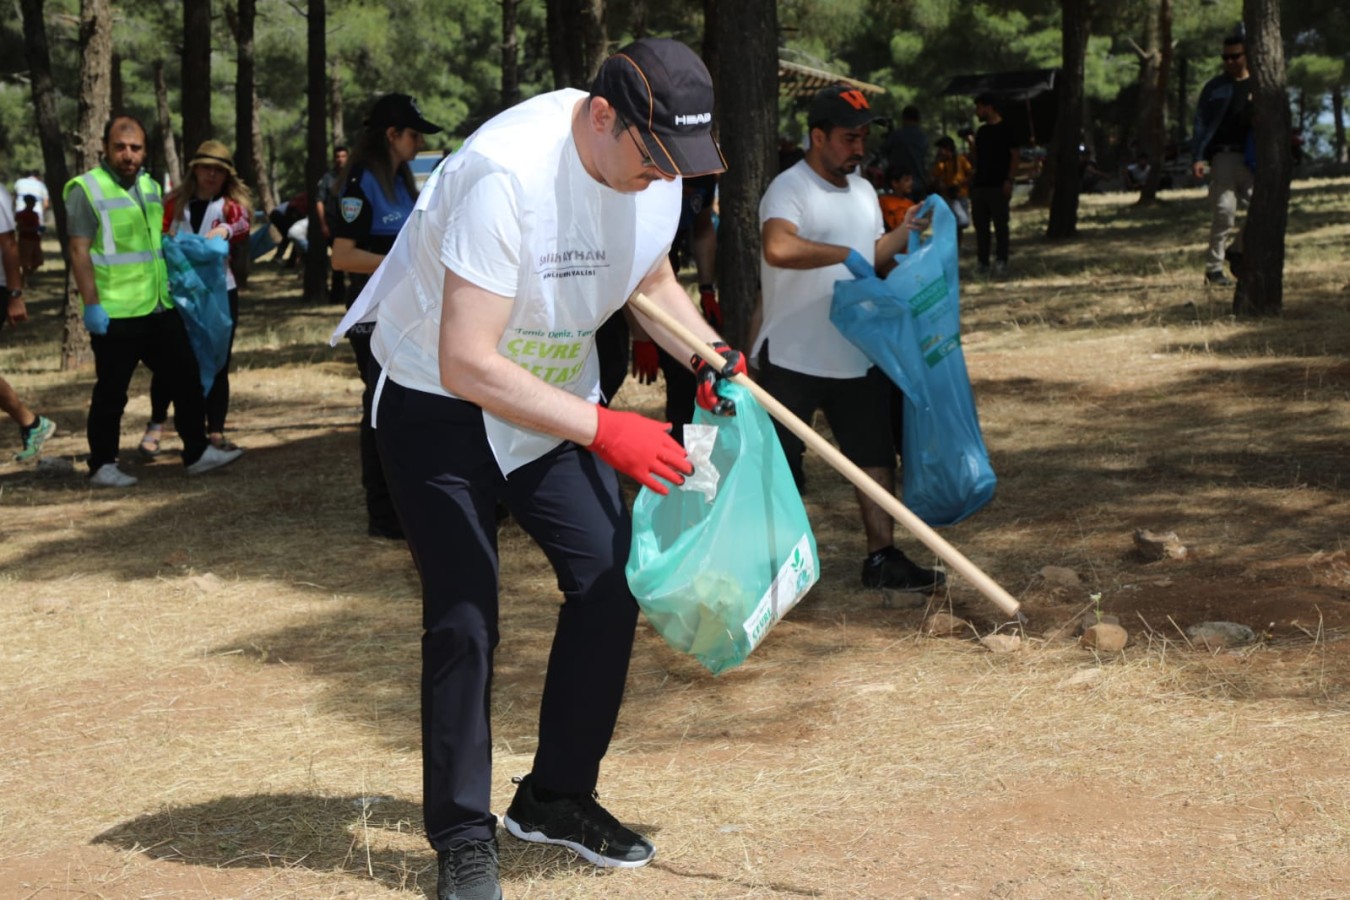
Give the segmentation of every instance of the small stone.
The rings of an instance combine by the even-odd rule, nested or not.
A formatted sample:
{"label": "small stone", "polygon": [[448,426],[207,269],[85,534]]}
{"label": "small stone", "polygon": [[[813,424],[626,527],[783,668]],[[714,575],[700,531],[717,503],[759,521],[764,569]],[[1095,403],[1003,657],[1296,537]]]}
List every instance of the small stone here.
{"label": "small stone", "polygon": [[993,653],[1008,653],[1015,652],[1021,649],[1021,636],[1014,634],[991,634],[980,638],[980,643]]}
{"label": "small stone", "polygon": [[1187,557],[1187,549],[1181,542],[1175,532],[1155,532],[1141,529],[1134,532],[1134,543],[1140,554],[1148,561],[1157,561],[1165,558],[1180,559]]}
{"label": "small stone", "polygon": [[1078,671],[1061,683],[1061,686],[1070,687],[1088,685],[1098,680],[1103,675],[1103,669],[1099,667],[1095,667]]}
{"label": "small stone", "polygon": [[1085,613],[1080,622],[1076,634],[1082,634],[1095,625],[1100,624],[1120,625],[1119,617],[1108,614],[1101,614],[1094,612]]}
{"label": "small stone", "polygon": [[1119,625],[1099,623],[1085,630],[1079,641],[1080,647],[1111,653],[1118,652],[1124,648],[1128,642],[1128,632]]}
{"label": "small stone", "polygon": [[939,612],[931,615],[926,619],[921,629],[922,633],[933,636],[950,636],[963,633],[973,628],[967,621],[944,612]]}
{"label": "small stone", "polygon": [[1054,566],[1044,566],[1039,573],[1047,584],[1053,587],[1061,587],[1070,588],[1080,586],[1081,580],[1075,571],[1066,567]]}
{"label": "small stone", "polygon": [[1197,645],[1210,650],[1217,650],[1253,642],[1256,638],[1255,632],[1247,626],[1238,623],[1226,622],[1203,622],[1186,629],[1187,636]]}

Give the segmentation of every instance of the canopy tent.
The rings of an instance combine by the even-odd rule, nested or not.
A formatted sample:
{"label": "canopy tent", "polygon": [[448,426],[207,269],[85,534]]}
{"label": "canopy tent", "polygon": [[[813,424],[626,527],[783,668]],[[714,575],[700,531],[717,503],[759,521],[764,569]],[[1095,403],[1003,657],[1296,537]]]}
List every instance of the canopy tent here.
{"label": "canopy tent", "polygon": [[811,97],[819,90],[830,85],[842,83],[857,88],[865,93],[878,94],[886,94],[886,88],[801,63],[780,58],[778,64],[779,92],[781,97],[798,99]]}

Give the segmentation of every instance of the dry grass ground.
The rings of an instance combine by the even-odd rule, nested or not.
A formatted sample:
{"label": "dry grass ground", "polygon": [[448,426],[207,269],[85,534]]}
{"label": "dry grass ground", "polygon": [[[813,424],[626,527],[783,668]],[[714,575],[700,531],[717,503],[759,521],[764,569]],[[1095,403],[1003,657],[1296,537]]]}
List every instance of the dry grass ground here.
{"label": "dry grass ground", "polygon": [[[1345,747],[1350,685],[1350,452],[1350,202],[1346,180],[1296,183],[1283,318],[1234,322],[1228,296],[1199,287],[1205,209],[1199,191],[1173,192],[1159,209],[1135,209],[1121,194],[1086,198],[1080,241],[1047,246],[1040,212],[1016,214],[1012,279],[965,285],[966,353],[1000,490],[992,506],[944,535],[1021,600],[1031,616],[1020,653],[992,656],[972,640],[920,636],[924,608],[890,609],[856,583],[862,548],[851,487],[812,459],[808,503],[826,568],[821,582],[742,667],[715,680],[641,624],[624,715],[601,781],[603,801],[656,839],[658,859],[644,870],[608,874],[503,837],[504,886],[508,898],[1015,897],[1339,897],[1350,883],[1350,776]],[[0,898],[423,898],[435,885],[421,824],[416,685],[419,618],[416,578],[402,548],[365,537],[356,459],[359,388],[348,352],[322,343],[339,310],[300,303],[295,278],[264,267],[246,296],[234,378],[233,435],[249,452],[234,468],[189,483],[169,459],[134,467],[143,481],[131,492],[92,492],[81,478],[0,465],[0,746]],[[496,806],[503,809],[534,751],[534,719],[558,595],[544,559],[515,527],[504,528],[502,638],[495,691]],[[61,428],[50,453],[81,455],[91,373],[58,373],[58,272],[44,271],[33,294],[34,321],[0,343],[0,371]],[[1077,648],[1070,624],[1094,595],[1132,631],[1132,645],[1110,658]],[[1190,646],[1182,629],[1203,619],[1234,619],[1263,633],[1263,642],[1219,653]],[[1191,551],[1187,559],[1146,563],[1131,550],[1134,529],[1175,530]],[[967,616],[983,634],[1001,622],[966,584],[933,602]],[[148,410],[144,377],[136,382],[122,437],[129,458]],[[630,383],[619,402],[654,413],[660,395]],[[1058,588],[1040,573],[1046,565],[1073,569],[1082,585]]]}

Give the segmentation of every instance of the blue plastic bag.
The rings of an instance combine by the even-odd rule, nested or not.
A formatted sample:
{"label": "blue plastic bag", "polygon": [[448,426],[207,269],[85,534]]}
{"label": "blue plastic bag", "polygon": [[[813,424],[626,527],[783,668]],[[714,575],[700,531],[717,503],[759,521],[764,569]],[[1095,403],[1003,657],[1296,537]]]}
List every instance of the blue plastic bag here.
{"label": "blue plastic bag", "polygon": [[830,315],[832,323],[903,391],[902,456],[903,499],[906,506],[930,526],[952,525],[975,513],[992,499],[997,483],[981,433],[959,337],[959,288],[955,217],[945,202],[934,194],[924,201],[919,216],[932,215],[932,239],[921,243],[917,232],[910,235],[910,248],[885,279],[867,278],[836,282]]}
{"label": "blue plastic bag", "polygon": [[726,383],[718,390],[736,403],[736,416],[716,417],[699,407],[683,433],[692,457],[698,453],[694,445],[704,439],[712,445],[709,463],[696,462],[695,475],[664,497],[643,487],[633,509],[633,538],[625,575],[647,619],[674,650],[690,654],[716,675],[743,662],[776,622],[806,594],[820,576],[814,535],[772,423],[746,388]]}
{"label": "blue plastic bag", "polygon": [[230,316],[225,269],[225,260],[229,252],[227,240],[217,237],[208,239],[199,235],[181,232],[163,237],[163,249],[168,273],[170,294],[183,319],[194,354],[198,362],[204,395],[210,391],[217,373],[225,366],[229,352],[233,324]]}

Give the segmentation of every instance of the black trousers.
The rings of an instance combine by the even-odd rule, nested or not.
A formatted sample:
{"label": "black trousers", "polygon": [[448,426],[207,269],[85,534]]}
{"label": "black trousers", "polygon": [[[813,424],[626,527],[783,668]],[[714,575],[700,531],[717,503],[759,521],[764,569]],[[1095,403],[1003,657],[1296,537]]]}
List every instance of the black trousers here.
{"label": "black trousers", "polygon": [[994,259],[1006,263],[1009,255],[1009,231],[1010,201],[1001,187],[972,187],[970,192],[971,212],[977,244],[977,258],[980,265],[988,265],[990,261],[991,240],[990,231],[992,226],[994,242]]}
{"label": "black trousers", "polygon": [[164,384],[174,407],[174,426],[182,442],[184,464],[190,464],[199,459],[208,443],[204,429],[205,405],[198,366],[180,315],[175,310],[165,310],[151,315],[110,320],[107,335],[90,335],[95,358],[96,380],[92,394],[86,429],[90,452],[88,463],[92,472],[118,458],[121,420],[127,401],[127,390],[137,365],[143,361]]}
{"label": "black trousers", "polygon": [[486,439],[481,408],[463,401],[408,389],[386,380],[379,401],[376,432],[387,476],[423,586],[422,694],[425,828],[432,846],[441,850],[463,840],[486,840],[496,832],[490,797],[492,763],[490,714],[494,651],[498,644],[498,565],[496,505],[500,500],[548,556],[563,596],[543,687],[534,777],[546,789],[572,794],[593,791],[615,727],[626,680],[638,610],[624,575],[632,529],[615,471],[592,454],[569,442],[503,477]]}
{"label": "black trousers", "polygon": [[372,404],[379,370],[371,349],[372,330],[356,331],[370,326],[358,326],[346,334],[356,356],[356,363],[363,381],[362,414],[359,427],[361,478],[364,491],[369,525],[378,530],[396,533],[401,527],[386,480],[374,431],[371,425]]}
{"label": "black trousers", "polygon": [[673,425],[672,434],[673,438],[683,445],[683,426],[692,421],[696,398],[697,382],[692,372],[678,360],[667,353],[658,346],[659,365],[665,381],[666,394],[665,419]]}
{"label": "black trousers", "polygon": [[[237,329],[239,314],[238,289],[232,289],[227,292],[231,324],[228,353],[224,365],[215,375],[211,389],[205,397],[205,413],[206,429],[208,433],[223,433],[228,412],[230,397],[229,375],[232,358],[232,349]],[[171,390],[166,380],[157,374],[152,377],[150,387],[151,408],[150,423],[162,424],[167,420],[169,406],[172,401]]]}

